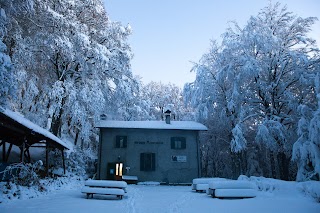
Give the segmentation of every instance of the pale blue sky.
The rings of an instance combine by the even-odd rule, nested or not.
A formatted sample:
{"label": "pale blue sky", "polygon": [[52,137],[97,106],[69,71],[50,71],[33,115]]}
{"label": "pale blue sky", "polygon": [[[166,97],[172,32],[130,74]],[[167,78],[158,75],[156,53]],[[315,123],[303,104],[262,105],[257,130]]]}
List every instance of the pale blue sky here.
{"label": "pale blue sky", "polygon": [[[194,81],[195,74],[190,72],[192,66],[192,62],[198,62],[199,58],[209,49],[211,39],[220,39],[220,36],[229,25],[229,21],[237,21],[242,27],[251,15],[257,15],[260,10],[269,4],[269,0],[104,0],[107,12],[112,21],[120,21],[123,25],[130,24],[134,33],[130,36],[129,43],[132,48],[134,55],[132,62],[132,70],[134,74],[141,76],[144,83],[152,81],[160,81],[164,83],[170,82],[182,87],[185,83]],[[299,16],[304,17],[315,16],[320,18],[320,0],[278,0],[283,5],[287,5],[289,11],[293,12]],[[318,20],[311,36],[320,42],[320,24]]]}

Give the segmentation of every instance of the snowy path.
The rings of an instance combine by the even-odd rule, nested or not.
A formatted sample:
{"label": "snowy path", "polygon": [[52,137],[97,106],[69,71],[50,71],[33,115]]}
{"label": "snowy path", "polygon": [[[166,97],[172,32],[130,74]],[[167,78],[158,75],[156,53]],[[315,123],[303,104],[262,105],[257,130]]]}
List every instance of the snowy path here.
{"label": "snowy path", "polygon": [[224,200],[211,198],[204,193],[196,193],[191,191],[191,187],[183,186],[149,186],[129,185],[127,194],[123,200],[119,200],[114,197],[101,196],[95,195],[94,199],[85,199],[85,195],[80,193],[80,190],[68,190],[58,191],[50,195],[28,200],[19,200],[6,203],[0,204],[0,212],[3,213],[33,213],[76,212],[93,213],[106,212],[150,213],[166,212],[164,213],[194,212],[243,212],[248,213],[287,212],[294,213],[299,212],[320,213],[320,205],[310,198],[306,197],[292,189],[286,189],[282,191],[277,191],[270,193],[259,192],[257,198],[247,199]]}

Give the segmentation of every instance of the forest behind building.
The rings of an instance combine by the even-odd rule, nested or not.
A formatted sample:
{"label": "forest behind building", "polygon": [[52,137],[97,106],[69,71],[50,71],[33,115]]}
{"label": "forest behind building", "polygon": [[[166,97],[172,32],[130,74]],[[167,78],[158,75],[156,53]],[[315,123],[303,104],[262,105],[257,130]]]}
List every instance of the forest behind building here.
{"label": "forest behind building", "polygon": [[158,82],[143,83],[141,77],[133,75],[131,61],[134,56],[128,39],[132,33],[131,27],[111,20],[102,0],[0,0],[0,105],[19,112],[36,124],[50,131],[57,136],[74,144],[74,152],[67,157],[68,171],[90,176],[95,172],[87,169],[97,157],[98,143],[98,130],[94,128],[101,114],[106,114],[108,119],[121,120],[163,120],[162,109],[168,105],[173,106],[176,120],[195,120],[207,126],[209,130],[201,134],[200,145],[202,164],[202,176],[236,178],[240,175],[271,177],[286,180],[320,180],[320,59],[319,50],[314,39],[309,36],[313,24],[318,21],[316,17],[301,17],[288,11],[286,7],[278,3],[270,3],[257,14],[253,14],[243,27],[235,22],[227,29],[220,40],[212,40],[209,49],[193,67],[196,77],[193,83],[186,83],[183,89],[175,85]]}

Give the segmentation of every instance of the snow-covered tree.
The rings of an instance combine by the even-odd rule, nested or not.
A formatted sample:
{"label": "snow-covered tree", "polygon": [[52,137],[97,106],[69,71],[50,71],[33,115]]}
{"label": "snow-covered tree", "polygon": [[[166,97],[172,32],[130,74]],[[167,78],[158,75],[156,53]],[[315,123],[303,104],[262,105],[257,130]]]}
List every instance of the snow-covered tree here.
{"label": "snow-covered tree", "polygon": [[147,111],[149,114],[149,119],[156,120],[163,120],[164,108],[171,104],[172,114],[175,120],[193,120],[193,113],[190,107],[184,104],[183,95],[181,89],[175,85],[170,83],[168,84],[164,84],[160,82],[151,82],[142,87],[142,91],[144,100],[149,103]]}
{"label": "snow-covered tree", "polygon": [[[96,141],[96,133],[93,127],[100,114],[115,108],[114,104],[123,101],[118,95],[123,88],[123,82],[125,78],[132,79],[130,62],[132,55],[127,39],[131,32],[130,26],[123,26],[119,23],[110,21],[104,8],[102,0],[91,0],[87,1],[77,0],[72,1],[66,0],[55,1],[51,0],[10,0],[0,2],[7,14],[10,28],[4,40],[8,47],[8,52],[15,66],[18,83],[18,98],[15,107],[32,120],[40,125],[49,129],[58,136],[64,135],[73,139],[76,145],[78,140],[87,144],[91,141]],[[128,82],[128,86],[132,87],[133,82]],[[124,93],[120,95],[129,95]]]}
{"label": "snow-covered tree", "polygon": [[318,105],[315,111],[311,108],[306,105],[300,105],[299,109],[301,117],[298,124],[298,133],[299,137],[297,141],[293,144],[292,160],[296,161],[298,165],[298,170],[296,179],[297,181],[316,180],[320,180],[320,94],[320,74],[317,73],[314,81],[315,85],[315,89],[318,101]]}
{"label": "snow-covered tree", "polygon": [[7,105],[10,97],[13,98],[15,94],[15,82],[13,68],[10,57],[7,54],[7,48],[5,44],[4,44],[2,40],[3,38],[6,34],[6,22],[7,22],[6,18],[6,14],[4,10],[0,6],[0,83],[1,81],[0,90],[0,105]]}
{"label": "snow-covered tree", "polygon": [[113,107],[108,115],[111,119],[126,120],[148,120],[150,119],[149,115],[147,111],[149,103],[145,98],[142,91],[143,85],[140,79],[140,77],[136,76],[132,78],[126,76],[118,82],[117,86],[116,91],[113,97],[114,105],[114,109]]}
{"label": "snow-covered tree", "polygon": [[314,70],[314,65],[320,62],[314,59],[319,51],[316,47],[314,40],[307,35],[316,19],[312,17],[306,18],[296,17],[284,7],[282,8],[279,3],[271,4],[265,8],[256,16],[252,16],[244,27],[240,27],[236,22],[222,35],[223,39],[221,45],[213,41],[209,52],[203,55],[199,63],[193,68],[197,73],[195,82],[185,86],[185,95],[198,112],[198,119],[203,120],[208,123],[214,122],[219,123],[227,123],[227,134],[221,137],[230,142],[231,151],[239,154],[234,156],[233,163],[239,162],[240,170],[244,170],[246,151],[249,147],[258,145],[265,148],[266,161],[270,161],[270,176],[286,179],[289,177],[288,170],[291,154],[292,146],[297,137],[296,132],[298,117],[297,109],[299,104],[310,101],[313,92],[306,80]]}
{"label": "snow-covered tree", "polygon": [[14,88],[15,83],[14,78],[13,67],[9,56],[5,53],[6,49],[6,45],[0,40],[0,80],[1,84],[0,89],[0,105],[7,105],[9,97],[14,97]]}

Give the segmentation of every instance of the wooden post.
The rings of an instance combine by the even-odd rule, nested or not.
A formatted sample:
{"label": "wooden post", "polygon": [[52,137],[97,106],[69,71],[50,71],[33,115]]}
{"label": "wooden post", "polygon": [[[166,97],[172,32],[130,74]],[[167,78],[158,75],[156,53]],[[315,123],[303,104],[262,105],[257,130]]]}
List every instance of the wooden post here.
{"label": "wooden post", "polygon": [[26,136],[23,141],[21,152],[21,162],[24,163],[24,157],[25,143],[27,141]]}
{"label": "wooden post", "polygon": [[22,162],[22,147],[18,147],[20,148],[20,162]]}
{"label": "wooden post", "polygon": [[65,160],[64,155],[64,149],[63,148],[61,149],[63,164],[64,174],[66,174]]}
{"label": "wooden post", "polygon": [[49,160],[48,162],[49,156],[48,158],[49,152],[49,146],[47,140],[46,143],[46,176],[48,176],[49,164]]}
{"label": "wooden post", "polygon": [[31,158],[29,148],[29,146],[26,150],[26,156],[29,163],[31,163]]}
{"label": "wooden post", "polygon": [[6,145],[5,147],[6,143],[4,140],[1,144],[2,144],[3,152],[2,150],[3,154],[2,152],[2,158],[3,162],[5,162],[6,156]]}
{"label": "wooden post", "polygon": [[8,159],[10,155],[13,144],[10,144],[8,151],[6,155],[6,160],[5,158],[4,162],[8,162]]}

